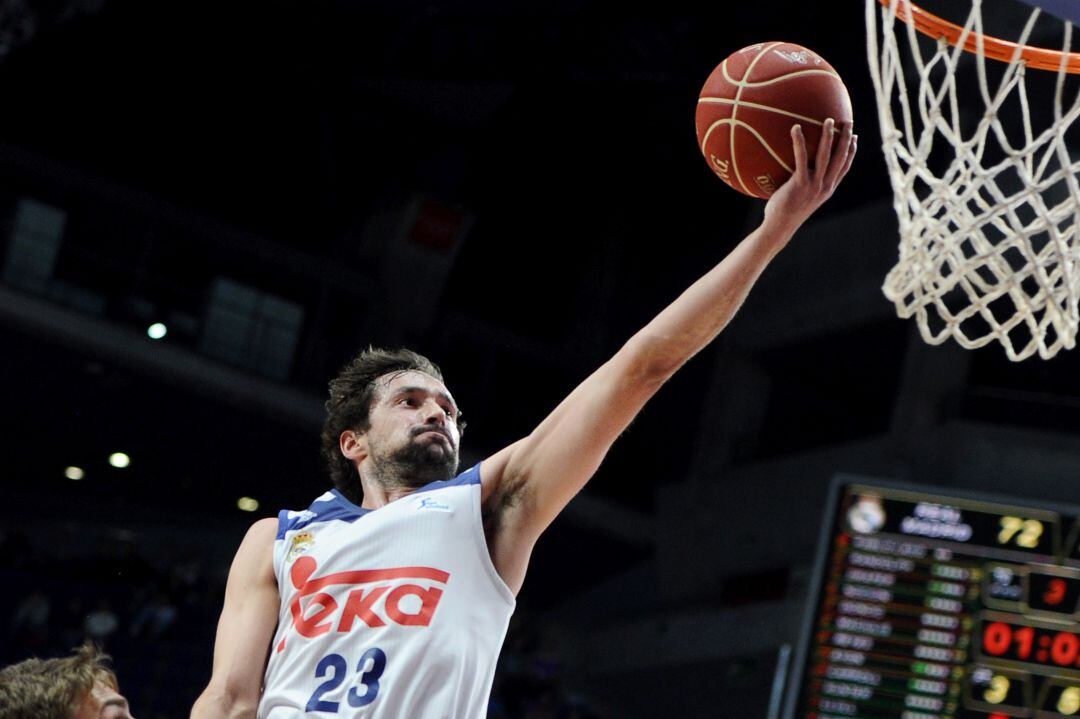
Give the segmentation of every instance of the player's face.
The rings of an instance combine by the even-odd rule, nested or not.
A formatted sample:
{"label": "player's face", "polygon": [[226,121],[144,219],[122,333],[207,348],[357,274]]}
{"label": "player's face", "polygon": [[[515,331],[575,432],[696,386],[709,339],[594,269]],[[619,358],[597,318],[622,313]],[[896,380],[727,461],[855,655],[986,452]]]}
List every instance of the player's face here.
{"label": "player's face", "polygon": [[95,684],[91,692],[76,709],[73,719],[134,719],[130,713],[127,700],[106,683],[99,680]]}
{"label": "player's face", "polygon": [[387,375],[378,381],[380,386],[370,413],[370,428],[367,433],[370,455],[375,471],[384,478],[406,486],[419,486],[438,479],[449,479],[456,474],[458,463],[459,430],[457,405],[442,382],[421,372],[407,371]]}

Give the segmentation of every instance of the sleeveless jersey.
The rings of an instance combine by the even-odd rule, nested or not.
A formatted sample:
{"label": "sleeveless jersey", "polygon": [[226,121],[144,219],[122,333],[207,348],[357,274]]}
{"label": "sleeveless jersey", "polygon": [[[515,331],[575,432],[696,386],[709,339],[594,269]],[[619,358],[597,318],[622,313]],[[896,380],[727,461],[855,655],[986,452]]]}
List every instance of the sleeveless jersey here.
{"label": "sleeveless jersey", "polygon": [[257,715],[261,719],[280,719],[302,716],[377,719],[484,718],[496,663],[516,600],[491,563],[481,521],[480,476],[478,464],[452,480],[435,482],[373,511],[360,508],[335,490],[324,493],[304,511],[281,511],[274,549],[274,567],[281,601],[278,623],[264,679],[264,688]]}

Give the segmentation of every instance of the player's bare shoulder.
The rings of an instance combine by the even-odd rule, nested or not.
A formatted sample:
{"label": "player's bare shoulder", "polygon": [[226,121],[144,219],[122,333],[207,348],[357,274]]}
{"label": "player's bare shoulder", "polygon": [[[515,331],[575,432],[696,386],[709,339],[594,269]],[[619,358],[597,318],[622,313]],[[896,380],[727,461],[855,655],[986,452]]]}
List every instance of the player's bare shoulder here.
{"label": "player's bare shoulder", "polygon": [[250,578],[275,581],[273,569],[273,555],[274,543],[278,529],[278,520],[274,516],[255,521],[249,528],[236,554],[231,573],[241,573]]}
{"label": "player's bare shoulder", "polygon": [[267,517],[255,521],[248,530],[244,539],[244,543],[252,542],[261,545],[272,544],[276,537],[278,529],[278,519],[275,517]]}

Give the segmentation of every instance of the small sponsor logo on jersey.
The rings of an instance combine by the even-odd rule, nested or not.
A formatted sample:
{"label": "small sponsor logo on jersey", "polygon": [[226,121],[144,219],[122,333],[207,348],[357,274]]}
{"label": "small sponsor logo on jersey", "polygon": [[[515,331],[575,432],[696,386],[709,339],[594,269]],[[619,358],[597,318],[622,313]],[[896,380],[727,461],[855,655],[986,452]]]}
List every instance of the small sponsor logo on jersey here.
{"label": "small sponsor logo on jersey", "polygon": [[417,510],[425,510],[445,512],[453,512],[451,507],[448,503],[441,502],[434,498],[430,497],[425,497],[418,500],[416,507]]}
{"label": "small sponsor logo on jersey", "polygon": [[[317,562],[313,556],[300,556],[290,568],[290,580],[296,592],[289,605],[292,622],[291,628],[300,637],[309,639],[321,636],[331,631],[345,633],[361,627],[378,628],[393,624],[409,627],[429,627],[451,575],[444,571],[428,567],[402,567],[348,571],[316,576]],[[287,636],[279,642],[276,651],[283,651]]]}
{"label": "small sponsor logo on jersey", "polygon": [[287,561],[291,561],[301,554],[307,551],[314,546],[315,540],[313,535],[309,532],[300,532],[292,538],[289,551],[287,557]]}

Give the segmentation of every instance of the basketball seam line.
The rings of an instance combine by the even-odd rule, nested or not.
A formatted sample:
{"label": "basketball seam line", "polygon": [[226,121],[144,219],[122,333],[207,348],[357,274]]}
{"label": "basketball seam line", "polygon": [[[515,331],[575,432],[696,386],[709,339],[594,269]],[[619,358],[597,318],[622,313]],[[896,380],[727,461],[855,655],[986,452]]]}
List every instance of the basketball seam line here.
{"label": "basketball seam line", "polygon": [[[742,101],[737,102],[741,106],[767,111],[784,115],[799,119],[818,126],[823,126],[824,122],[802,115],[767,105]],[[736,101],[730,98],[701,97],[698,102],[713,104],[734,104]]]}
{"label": "basketball seam line", "polygon": [[831,71],[819,69],[809,69],[796,71],[766,80],[755,82],[749,82],[745,80],[734,80],[727,72],[726,61],[722,69],[723,69],[724,78],[729,82],[740,87],[751,87],[753,88],[766,86],[780,82],[790,78],[795,78],[808,75],[824,75],[841,80],[840,76],[836,73]]}
{"label": "basketball seam line", "polygon": [[[791,173],[794,172],[772,148],[770,144],[763,137],[753,126],[743,121],[739,121],[732,118],[724,118],[713,123],[707,132],[706,137],[715,127],[725,124],[737,125],[746,129],[758,139],[761,144],[774,159],[787,171]],[[742,182],[740,177],[740,183]]]}
{"label": "basketball seam line", "polygon": [[[735,176],[739,183],[747,194],[757,196],[755,192],[752,192],[743,180],[740,174],[735,150],[735,135],[736,119],[741,95],[745,86],[745,80],[749,75],[754,67],[768,52],[783,43],[775,42],[763,48],[748,64],[739,82],[732,108],[731,121],[731,131],[729,135],[729,152]],[[727,71],[727,58],[722,64],[722,71],[726,79],[731,81]],[[771,155],[772,150],[766,145]]]}

